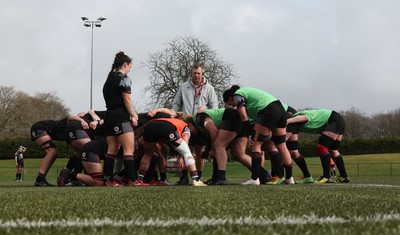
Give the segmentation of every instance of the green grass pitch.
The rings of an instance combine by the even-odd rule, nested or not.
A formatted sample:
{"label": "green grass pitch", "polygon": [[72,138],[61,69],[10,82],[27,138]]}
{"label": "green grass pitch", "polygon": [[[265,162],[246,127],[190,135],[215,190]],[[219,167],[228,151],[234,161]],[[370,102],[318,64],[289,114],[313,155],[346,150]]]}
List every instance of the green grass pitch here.
{"label": "green grass pitch", "polygon": [[[333,184],[240,186],[240,181],[250,176],[249,171],[235,162],[229,163],[227,175],[230,186],[193,187],[189,186],[163,187],[126,187],[120,188],[98,187],[65,187],[39,188],[33,187],[34,178],[41,160],[27,160],[24,182],[15,182],[15,170],[12,159],[0,161],[0,196],[2,204],[0,208],[0,234],[400,234],[400,154],[378,155],[346,156],[345,159],[351,180],[349,184]],[[315,179],[321,172],[318,158],[306,158]],[[49,175],[49,180],[55,182],[57,170],[65,164],[66,159],[58,159]],[[207,180],[211,173],[211,164],[207,162],[204,176]],[[300,178],[300,173],[294,164],[294,173],[296,178]],[[176,180],[175,175],[170,175],[171,181]]]}

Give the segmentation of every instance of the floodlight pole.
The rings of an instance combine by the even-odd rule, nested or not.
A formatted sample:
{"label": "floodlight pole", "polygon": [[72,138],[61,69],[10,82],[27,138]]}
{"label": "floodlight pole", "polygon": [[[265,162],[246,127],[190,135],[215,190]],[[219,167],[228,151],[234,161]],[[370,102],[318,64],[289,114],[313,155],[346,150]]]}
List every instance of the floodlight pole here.
{"label": "floodlight pole", "polygon": [[90,20],[86,17],[81,17],[81,18],[84,22],[84,26],[87,27],[91,27],[92,31],[91,36],[91,66],[90,85],[90,109],[94,108],[93,107],[93,55],[94,29],[95,25],[97,27],[101,27],[102,21],[106,20],[106,18],[102,17],[100,17],[96,20],[92,21]]}

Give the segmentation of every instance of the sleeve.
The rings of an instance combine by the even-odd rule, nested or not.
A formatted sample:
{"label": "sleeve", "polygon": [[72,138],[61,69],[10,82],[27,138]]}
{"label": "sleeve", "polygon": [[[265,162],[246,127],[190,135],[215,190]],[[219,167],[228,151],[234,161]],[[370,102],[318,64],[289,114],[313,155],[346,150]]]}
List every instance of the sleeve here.
{"label": "sleeve", "polygon": [[127,93],[131,93],[131,89],[132,83],[131,79],[127,76],[126,76],[122,78],[121,79],[119,86],[122,92]]}
{"label": "sleeve", "polygon": [[186,133],[190,136],[191,135],[190,128],[187,126],[185,126],[182,132],[183,133],[181,134]]}
{"label": "sleeve", "polygon": [[213,88],[210,84],[209,102],[209,104],[207,105],[209,109],[217,109],[218,107],[219,102],[214,87]]}
{"label": "sleeve", "polygon": [[235,104],[237,107],[238,108],[239,108],[247,103],[246,102],[246,101],[244,97],[239,95],[234,95],[233,100]]}
{"label": "sleeve", "polygon": [[173,99],[172,109],[177,112],[183,111],[182,110],[182,91],[181,86],[175,96],[174,101]]}

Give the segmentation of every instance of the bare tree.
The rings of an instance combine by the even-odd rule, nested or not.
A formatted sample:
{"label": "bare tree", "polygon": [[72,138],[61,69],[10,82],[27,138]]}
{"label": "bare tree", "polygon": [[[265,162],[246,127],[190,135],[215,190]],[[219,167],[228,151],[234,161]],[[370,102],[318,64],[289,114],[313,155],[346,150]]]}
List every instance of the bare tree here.
{"label": "bare tree", "polygon": [[196,38],[188,37],[181,37],[175,39],[168,43],[166,48],[162,51],[150,55],[148,60],[144,65],[151,71],[150,82],[150,86],[146,87],[146,91],[150,91],[152,95],[149,105],[164,107],[171,107],[174,98],[181,84],[190,78],[191,68],[194,64],[201,64],[205,70],[205,76],[214,87],[222,104],[222,94],[225,89],[230,86],[233,81],[236,81],[237,77],[231,64],[222,60],[215,51],[211,49],[209,45]]}
{"label": "bare tree", "polygon": [[389,113],[379,113],[372,116],[370,124],[370,128],[373,132],[371,137],[391,137],[400,136],[400,122],[399,124],[400,116],[400,109],[396,109],[396,110],[388,112]]}
{"label": "bare tree", "polygon": [[367,115],[358,109],[354,107],[351,107],[350,110],[346,111],[341,111],[341,115],[342,114],[345,121],[346,127],[346,137],[353,138],[358,138],[367,137],[369,133],[368,132],[367,130],[369,121],[370,121]]}
{"label": "bare tree", "polygon": [[23,92],[18,92],[12,87],[0,86],[0,124],[3,128],[0,128],[0,138],[4,138],[25,137],[29,136],[30,127],[37,121],[51,119],[57,120],[67,116],[69,112],[69,109],[65,107],[63,103],[55,94],[49,93],[40,93],[32,97]]}
{"label": "bare tree", "polygon": [[9,123],[13,121],[14,112],[16,111],[15,106],[16,106],[14,97],[16,92],[14,88],[12,87],[0,86],[0,126],[3,128],[0,128],[0,136],[3,136],[5,132],[6,133],[10,131],[10,127]]}

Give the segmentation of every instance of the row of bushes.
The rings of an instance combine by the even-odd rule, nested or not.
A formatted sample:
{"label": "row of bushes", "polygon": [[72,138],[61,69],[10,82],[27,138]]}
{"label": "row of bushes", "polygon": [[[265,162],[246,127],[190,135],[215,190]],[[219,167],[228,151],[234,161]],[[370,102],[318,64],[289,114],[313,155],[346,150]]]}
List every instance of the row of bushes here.
{"label": "row of bushes", "polygon": [[[386,138],[367,138],[369,139],[361,138],[347,138],[343,139],[340,145],[339,150],[342,155],[357,155],[368,154],[391,153],[400,153],[400,137],[388,137]],[[302,140],[304,141],[299,140],[300,145],[299,149],[302,155],[308,157],[317,157],[316,148],[318,141]]]}
{"label": "row of bushes", "polygon": [[[368,139],[350,138],[344,139],[341,144],[339,150],[344,155],[355,155],[379,153],[396,153],[400,152],[400,137],[392,137],[390,138],[372,138]],[[27,138],[15,138],[13,139],[6,139],[0,140],[0,159],[10,159],[15,157],[15,153],[20,145],[24,145],[27,149],[24,155],[25,158],[41,158],[44,156],[44,152],[34,142]],[[300,151],[304,157],[316,157],[316,147],[317,141],[303,140],[300,143]],[[65,142],[55,141],[59,153],[59,157],[68,157],[72,155],[72,152]]]}
{"label": "row of bushes", "polygon": [[[24,145],[27,149],[24,154],[24,158],[44,158],[45,152],[39,147],[29,138],[15,138],[11,139],[5,138],[7,139],[0,140],[0,159],[8,159],[15,158],[15,153],[20,145]],[[54,141],[57,147],[58,152],[60,157],[68,157],[73,154],[72,150],[69,148],[65,141]]]}

